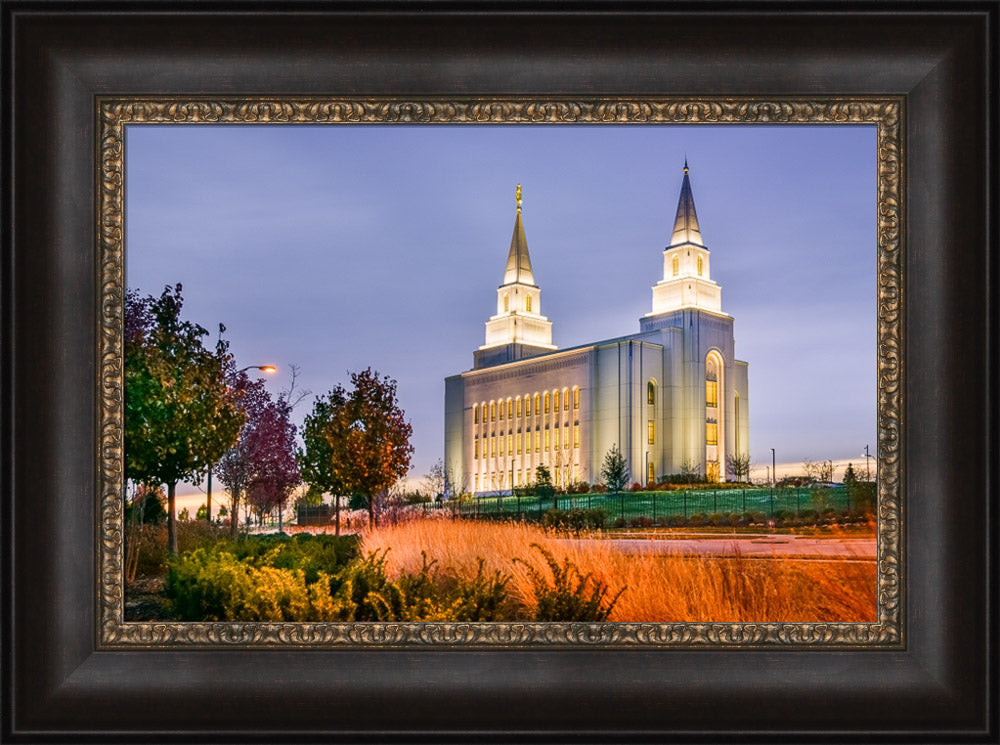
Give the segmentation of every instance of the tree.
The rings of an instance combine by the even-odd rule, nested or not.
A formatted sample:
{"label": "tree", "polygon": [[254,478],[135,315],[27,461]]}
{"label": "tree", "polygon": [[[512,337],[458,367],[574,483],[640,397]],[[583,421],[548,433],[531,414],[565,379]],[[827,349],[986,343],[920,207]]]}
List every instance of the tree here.
{"label": "tree", "polygon": [[323,432],[330,447],[332,474],[349,492],[360,495],[368,506],[370,526],[376,526],[376,501],[409,471],[413,449],[409,441],[413,431],[397,401],[395,380],[368,369],[351,375],[352,390],[346,391],[339,385],[328,395],[331,411]]}
{"label": "tree", "polygon": [[271,512],[277,507],[279,514],[279,532],[283,527],[282,512],[291,490],[301,481],[299,469],[295,456],[295,439],[296,429],[289,419],[291,409],[283,395],[276,401],[268,400],[253,419],[249,420],[242,437],[246,442],[250,471],[247,487],[247,500],[262,514]]}
{"label": "tree", "polygon": [[726,461],[728,471],[732,473],[735,479],[739,482],[745,482],[749,480],[750,466],[750,457],[749,453],[743,453],[741,454],[732,454],[727,456]]}
{"label": "tree", "polygon": [[816,461],[807,460],[803,462],[803,468],[805,475],[816,481],[825,483],[832,481],[833,475],[833,463],[829,460],[816,462]]}
{"label": "tree", "polygon": [[701,465],[690,460],[686,460],[680,464],[681,474],[684,479],[684,483],[694,483],[701,480]]}
{"label": "tree", "polygon": [[536,495],[541,499],[554,497],[556,492],[549,468],[543,464],[536,467],[536,473],[534,490]]}
{"label": "tree", "polygon": [[236,440],[243,420],[236,398],[226,385],[226,368],[230,361],[227,344],[220,335],[214,353],[205,348],[201,339],[208,334],[203,327],[181,319],[182,288],[180,284],[166,287],[159,298],[142,298],[134,291],[126,295],[124,313],[124,441],[126,478],[146,485],[167,484],[168,547],[171,553],[177,553],[175,501],[176,484],[206,472]]}
{"label": "tree", "polygon": [[849,463],[845,471],[843,478],[843,483],[849,487],[856,483],[858,480],[856,473],[853,468],[853,464]]}
{"label": "tree", "polygon": [[331,424],[335,415],[347,405],[346,391],[339,385],[326,396],[320,396],[315,400],[312,412],[305,417],[302,429],[303,447],[298,450],[297,458],[302,479],[316,489],[334,495],[336,534],[340,536],[340,497],[346,490],[344,483],[334,471],[334,454],[332,446],[326,436],[326,430]]}
{"label": "tree", "polygon": [[447,491],[449,486],[449,481],[448,474],[441,459],[438,459],[432,466],[430,470],[424,479],[424,486],[432,499],[443,498]]}
{"label": "tree", "polygon": [[244,418],[244,424],[236,441],[219,460],[215,467],[214,471],[230,493],[230,527],[231,537],[236,540],[239,528],[238,519],[240,501],[249,486],[254,471],[253,456],[250,444],[244,434],[247,429],[247,423],[258,420],[269,401],[269,396],[262,380],[253,380],[243,371],[229,373],[230,387],[237,399]]}
{"label": "tree", "polygon": [[601,476],[608,491],[615,493],[621,493],[628,485],[629,475],[626,461],[616,444],[606,453],[601,472]]}

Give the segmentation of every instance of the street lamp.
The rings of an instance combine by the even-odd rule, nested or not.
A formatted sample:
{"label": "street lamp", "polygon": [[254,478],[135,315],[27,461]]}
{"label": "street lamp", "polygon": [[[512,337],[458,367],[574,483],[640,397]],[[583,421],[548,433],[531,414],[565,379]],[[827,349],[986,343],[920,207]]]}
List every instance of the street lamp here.
{"label": "street lamp", "polygon": [[770,448],[772,455],[772,485],[776,486],[776,476],[775,455],[775,448]]}
{"label": "street lamp", "polygon": [[866,443],[864,452],[866,457],[866,478],[869,483],[871,481],[870,472],[870,458],[869,445]]}
{"label": "street lamp", "polygon": [[237,371],[237,374],[244,372],[251,369],[257,369],[269,374],[274,374],[277,370],[276,366],[270,365],[252,365],[243,368]]}
{"label": "street lamp", "polygon": [[[208,471],[206,489],[206,518],[208,523],[211,524],[211,507],[212,485],[212,466]],[[236,375],[251,369],[257,369],[269,374],[277,373],[277,368],[272,365],[251,365],[236,371]],[[230,519],[235,520],[237,516],[233,515]]]}

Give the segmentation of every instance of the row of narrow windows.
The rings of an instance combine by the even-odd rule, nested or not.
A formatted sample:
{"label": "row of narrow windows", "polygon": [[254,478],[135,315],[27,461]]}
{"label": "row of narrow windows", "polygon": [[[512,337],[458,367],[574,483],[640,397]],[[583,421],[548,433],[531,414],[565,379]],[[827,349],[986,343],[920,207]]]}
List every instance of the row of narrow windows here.
{"label": "row of narrow windows", "polygon": [[532,416],[532,411],[537,415],[543,412],[547,414],[552,411],[569,410],[572,402],[572,410],[578,410],[580,399],[578,387],[574,387],[571,391],[567,389],[547,391],[543,394],[536,392],[533,396],[527,395],[499,401],[485,402],[473,405],[473,419],[475,424],[489,420],[494,421],[526,416]]}
{"label": "row of narrow windows", "polygon": [[574,449],[580,448],[580,428],[578,424],[572,427],[572,441],[568,426],[535,431],[532,438],[532,432],[486,437],[480,439],[477,434],[474,440],[474,459],[510,455],[518,454],[530,453],[533,449],[536,453],[562,449],[569,449],[571,444]]}
{"label": "row of narrow windows", "polygon": [[[529,294],[525,296],[525,306],[524,310],[529,313],[532,312],[532,296]],[[504,302],[504,312],[509,312],[510,308],[510,298],[509,294],[505,294],[503,302]]]}

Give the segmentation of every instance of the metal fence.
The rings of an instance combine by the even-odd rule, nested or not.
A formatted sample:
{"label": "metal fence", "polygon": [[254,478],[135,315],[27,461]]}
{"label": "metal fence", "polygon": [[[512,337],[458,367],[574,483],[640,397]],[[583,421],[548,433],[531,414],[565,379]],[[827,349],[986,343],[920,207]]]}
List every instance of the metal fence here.
{"label": "metal fence", "polygon": [[536,519],[550,509],[602,509],[610,523],[619,518],[627,522],[639,518],[648,518],[654,521],[676,517],[686,519],[702,516],[748,513],[770,517],[814,511],[821,513],[829,509],[841,512],[862,507],[852,504],[846,487],[839,485],[825,488],[706,489],[669,491],[624,492],[619,494],[567,494],[544,498],[504,494],[471,498],[461,502],[430,503],[425,505],[426,511],[447,510],[464,517],[489,519],[500,518]]}

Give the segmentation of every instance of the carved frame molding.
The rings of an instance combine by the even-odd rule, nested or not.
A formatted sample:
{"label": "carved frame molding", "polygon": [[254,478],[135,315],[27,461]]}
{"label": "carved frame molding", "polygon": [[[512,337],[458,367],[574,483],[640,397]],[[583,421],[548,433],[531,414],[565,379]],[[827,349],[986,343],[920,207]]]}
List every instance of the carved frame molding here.
{"label": "carved frame molding", "polygon": [[[285,98],[98,97],[96,103],[98,306],[98,506],[98,644],[99,648],[205,646],[372,648],[612,647],[617,648],[698,647],[779,647],[893,649],[904,648],[903,483],[901,472],[904,360],[903,356],[904,152],[904,96],[819,98],[747,97],[555,98],[518,97],[426,99],[289,97]],[[127,124],[260,124],[540,124],[840,124],[877,126],[877,336],[878,416],[877,621],[861,623],[239,623],[124,622],[123,573],[123,441],[124,135]]]}

